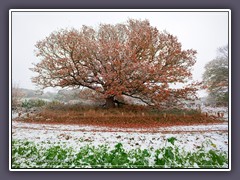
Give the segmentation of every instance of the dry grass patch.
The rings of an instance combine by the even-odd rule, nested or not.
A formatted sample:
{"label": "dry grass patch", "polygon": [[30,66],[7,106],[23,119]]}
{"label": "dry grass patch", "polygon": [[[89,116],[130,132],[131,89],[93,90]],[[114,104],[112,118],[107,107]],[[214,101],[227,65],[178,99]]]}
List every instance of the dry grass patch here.
{"label": "dry grass patch", "polygon": [[88,107],[84,106],[72,105],[61,105],[63,106],[52,107],[50,108],[48,107],[44,109],[39,113],[27,118],[25,118],[25,122],[51,123],[71,124],[92,125],[118,127],[156,127],[161,126],[182,125],[203,124],[214,123],[218,123],[223,122],[214,116],[207,116],[196,111],[190,110],[181,110],[161,111],[153,110],[147,107],[137,106],[127,106],[120,108],[115,108],[109,109]]}

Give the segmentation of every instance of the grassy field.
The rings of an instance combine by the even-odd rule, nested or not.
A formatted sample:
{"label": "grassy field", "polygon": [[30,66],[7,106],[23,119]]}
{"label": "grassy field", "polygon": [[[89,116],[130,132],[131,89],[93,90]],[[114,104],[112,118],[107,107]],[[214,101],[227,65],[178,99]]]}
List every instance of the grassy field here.
{"label": "grassy field", "polygon": [[31,104],[27,104],[28,111],[15,118],[12,124],[12,143],[11,156],[12,160],[11,164],[13,169],[32,168],[38,168],[42,169],[47,168],[108,168],[172,168],[228,168],[228,139],[227,124],[217,117],[212,115],[211,116],[196,110],[181,109],[163,110],[152,109],[144,106],[125,106],[118,108],[107,109],[98,107],[90,107],[78,105],[67,105],[56,103],[41,104],[41,107],[37,107],[37,111],[32,112]]}
{"label": "grassy field", "polygon": [[144,106],[125,106],[118,108],[107,109],[103,108],[95,107],[89,107],[77,105],[50,104],[43,108],[40,112],[32,114],[27,114],[29,115],[24,117],[19,117],[20,120],[24,120],[26,122],[51,123],[81,124],[86,125],[98,125],[102,126],[125,127],[155,127],[173,125],[184,125],[199,124],[214,123],[218,123],[223,122],[215,116],[210,116],[200,112],[196,110],[189,110],[185,109],[181,110],[177,109],[167,110],[160,110],[152,109],[148,107]]}

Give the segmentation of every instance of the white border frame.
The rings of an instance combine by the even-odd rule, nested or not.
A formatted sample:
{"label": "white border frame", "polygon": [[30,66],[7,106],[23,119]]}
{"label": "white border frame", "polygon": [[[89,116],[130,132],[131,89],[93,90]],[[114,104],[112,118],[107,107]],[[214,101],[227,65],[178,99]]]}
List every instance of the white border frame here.
{"label": "white border frame", "polygon": [[[10,9],[9,12],[9,171],[231,171],[231,10],[229,9]],[[229,95],[228,118],[228,127],[229,131],[228,136],[228,148],[229,146],[228,152],[229,168],[227,169],[170,169],[12,169],[11,165],[11,161],[12,157],[11,158],[12,145],[11,140],[12,142],[12,111],[11,107],[12,89],[12,12],[34,12],[39,12],[85,12],[89,11],[96,12],[105,12],[109,11],[109,12],[113,11],[126,12],[126,11],[130,12],[148,12],[152,11],[159,12],[188,12],[228,12],[228,35],[229,57]]]}

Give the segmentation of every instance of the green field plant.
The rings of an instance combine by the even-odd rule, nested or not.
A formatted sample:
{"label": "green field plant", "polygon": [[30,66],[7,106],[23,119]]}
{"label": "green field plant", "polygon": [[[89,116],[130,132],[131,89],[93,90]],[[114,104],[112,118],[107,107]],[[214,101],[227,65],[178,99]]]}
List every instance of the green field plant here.
{"label": "green field plant", "polygon": [[12,142],[12,169],[27,168],[208,168],[228,168],[228,156],[226,152],[222,152],[216,149],[204,150],[204,143],[212,143],[209,141],[204,142],[200,148],[193,152],[186,152],[185,150],[181,149],[175,145],[176,138],[168,138],[166,143],[170,143],[169,145],[155,150],[149,149],[142,149],[138,148],[130,150],[126,150],[121,143],[117,143],[111,150],[108,145],[101,145],[96,147],[90,144],[82,147],[77,150],[60,146],[61,145],[54,144],[47,147],[36,145],[33,142],[16,140]]}

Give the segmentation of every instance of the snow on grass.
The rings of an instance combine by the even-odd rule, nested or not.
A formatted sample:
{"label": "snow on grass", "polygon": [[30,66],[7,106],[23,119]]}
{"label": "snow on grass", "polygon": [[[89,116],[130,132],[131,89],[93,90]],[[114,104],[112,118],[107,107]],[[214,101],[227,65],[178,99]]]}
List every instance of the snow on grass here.
{"label": "snow on grass", "polygon": [[217,124],[205,125],[200,125],[180,126],[158,127],[156,128],[123,128],[125,129],[112,127],[111,128],[107,127],[96,126],[76,125],[66,125],[52,124],[48,124],[26,123],[18,121],[13,121],[12,124],[13,128],[27,128],[40,129],[44,129],[62,131],[108,131],[115,132],[113,131],[120,132],[125,132],[132,131],[136,132],[143,131],[149,132],[148,131],[160,132],[167,131],[205,131],[212,130],[210,131],[224,130],[228,130],[228,124],[226,123]]}
{"label": "snow on grass", "polygon": [[[175,137],[178,141],[176,143],[177,146],[184,149],[188,151],[194,151],[201,144],[205,141],[208,140],[212,141],[213,145],[211,148],[215,147],[217,149],[224,151],[228,151],[228,134],[227,132],[228,128],[227,124],[202,125],[196,126],[184,126],[166,127],[156,128],[154,132],[137,132],[140,130],[132,129],[126,129],[125,132],[119,132],[117,128],[110,128],[85,126],[71,125],[53,125],[24,123],[13,121],[12,126],[12,140],[29,140],[33,141],[37,144],[40,143],[44,144],[48,142],[60,144],[66,144],[67,147],[73,147],[74,149],[91,144],[95,146],[106,144],[113,148],[116,143],[120,142],[123,144],[124,148],[129,150],[137,147],[143,149],[147,149],[151,148],[155,149],[164,147],[167,139],[171,137]],[[110,130],[112,132],[107,132]]]}
{"label": "snow on grass", "polygon": [[[133,163],[138,160],[137,164],[144,164],[147,157],[147,166],[153,166],[157,164],[165,163],[164,167],[180,167],[180,165],[174,161],[166,161],[162,162],[161,156],[169,156],[170,160],[171,160],[173,152],[174,153],[179,156],[187,157],[184,161],[184,166],[189,167],[197,168],[200,166],[194,162],[188,162],[188,158],[193,159],[199,158],[202,151],[206,154],[203,155],[207,159],[210,155],[215,159],[214,164],[217,158],[221,160],[221,155],[213,154],[216,152],[225,154],[224,158],[228,153],[228,126],[226,123],[209,125],[187,126],[164,127],[152,129],[145,129],[145,131],[137,129],[122,129],[90,126],[68,125],[56,125],[44,124],[24,123],[16,121],[12,121],[12,139],[16,146],[19,152],[14,154],[14,164],[20,164],[20,168],[25,168],[37,166],[35,161],[29,160],[20,152],[26,152],[31,154],[37,148],[43,159],[51,157],[50,155],[59,151],[65,159],[64,162],[74,157],[76,158],[79,152],[86,153],[82,156],[84,162],[84,156],[88,157],[87,164],[86,166],[92,167],[92,163],[98,165],[92,157],[97,158],[92,154],[96,153],[99,158],[99,163],[102,162],[102,154],[106,155],[105,159],[116,155],[117,154],[109,155],[107,153],[118,151],[124,155],[117,160],[121,162],[126,153],[130,153],[129,157],[132,164]],[[29,142],[34,144],[30,147],[26,146],[27,150],[21,150],[21,147],[25,147],[24,143],[29,145]],[[203,164],[209,163],[210,161],[204,159],[200,159]],[[49,167],[48,163],[43,163],[40,168]],[[229,167],[224,160],[224,164],[220,166],[226,168]],[[64,166],[55,164],[52,167],[56,168]],[[73,165],[67,167],[78,167]],[[187,153],[191,153],[191,157],[187,154]],[[117,145],[121,142],[121,146]],[[106,147],[102,149],[98,147]],[[34,153],[34,157],[38,157]],[[46,158],[45,154],[49,154]],[[109,165],[114,165],[114,163]],[[105,164],[104,166],[109,166]]]}

